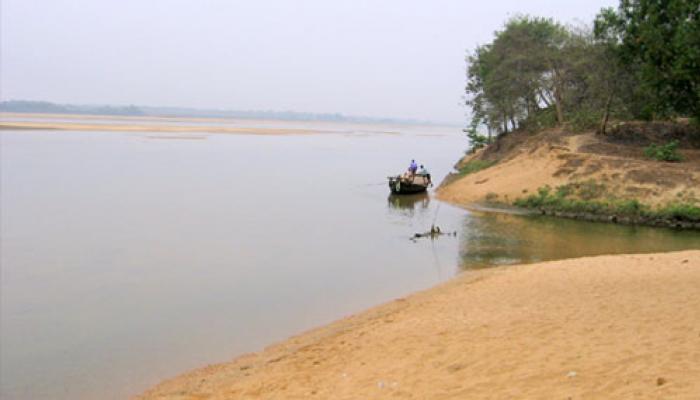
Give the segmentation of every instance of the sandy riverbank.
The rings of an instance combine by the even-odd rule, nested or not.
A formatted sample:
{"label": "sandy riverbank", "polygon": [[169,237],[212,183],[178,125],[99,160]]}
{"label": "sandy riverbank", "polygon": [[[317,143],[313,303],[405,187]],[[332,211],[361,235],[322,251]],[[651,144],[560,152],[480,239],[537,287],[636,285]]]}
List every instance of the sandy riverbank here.
{"label": "sandy riverbank", "polygon": [[491,162],[495,164],[482,170],[452,179],[440,186],[436,196],[444,201],[468,207],[474,204],[498,203],[511,205],[516,199],[537,193],[539,188],[547,186],[554,188],[567,184],[578,187],[592,181],[597,184],[598,192],[591,192],[586,200],[633,199],[653,207],[678,202],[696,204],[700,195],[700,149],[683,149],[684,162],[678,163],[665,163],[647,159],[643,155],[643,146],[612,144],[594,133],[566,135],[558,131],[550,131],[531,136],[521,133],[509,135],[492,148],[482,150],[460,161],[458,169],[474,160]]}
{"label": "sandy riverbank", "polygon": [[581,398],[692,399],[700,394],[700,250],[673,253],[593,257],[501,268],[477,273],[466,273],[440,286],[395,301],[298,336],[254,354],[243,356],[229,363],[205,367],[160,384],[140,397],[144,399],[309,399],[419,398],[423,399],[516,398],[577,399]]}

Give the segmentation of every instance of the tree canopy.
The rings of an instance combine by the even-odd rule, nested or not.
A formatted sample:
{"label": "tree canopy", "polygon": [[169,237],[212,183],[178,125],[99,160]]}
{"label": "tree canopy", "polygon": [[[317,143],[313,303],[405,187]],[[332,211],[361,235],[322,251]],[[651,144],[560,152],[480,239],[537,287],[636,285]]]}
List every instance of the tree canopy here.
{"label": "tree canopy", "polygon": [[622,0],[618,9],[602,9],[591,28],[568,27],[548,18],[521,16],[508,20],[503,29],[495,33],[493,42],[476,47],[467,57],[466,103],[473,113],[469,132],[475,132],[478,127],[484,127],[490,132],[501,133],[522,127],[535,129],[566,124],[575,128],[599,127],[603,132],[608,118],[627,119],[657,119],[683,116],[700,118],[700,26],[698,19],[700,0]]}

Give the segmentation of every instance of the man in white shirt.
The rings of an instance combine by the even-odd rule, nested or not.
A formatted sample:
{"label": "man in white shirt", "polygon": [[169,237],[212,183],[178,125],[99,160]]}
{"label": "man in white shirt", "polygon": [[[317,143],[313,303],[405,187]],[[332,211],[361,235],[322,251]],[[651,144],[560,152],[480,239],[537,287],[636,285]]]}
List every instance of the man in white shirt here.
{"label": "man in white shirt", "polygon": [[428,170],[422,165],[420,165],[420,168],[417,173],[418,175],[425,176],[427,180],[427,181],[432,187],[431,176]]}

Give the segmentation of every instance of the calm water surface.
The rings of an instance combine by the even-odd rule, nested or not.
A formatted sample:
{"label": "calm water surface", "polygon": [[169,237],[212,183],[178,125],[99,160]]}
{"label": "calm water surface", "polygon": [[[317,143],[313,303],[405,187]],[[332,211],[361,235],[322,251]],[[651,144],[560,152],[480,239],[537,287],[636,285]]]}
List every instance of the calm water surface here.
{"label": "calm water surface", "polygon": [[[444,177],[467,144],[458,129],[431,127],[402,127],[300,124],[335,133],[304,136],[183,135],[194,140],[173,140],[151,133],[3,131],[0,135],[0,245],[0,396],[4,399],[122,399],[175,374],[209,363],[222,362],[310,328],[440,282],[464,269],[603,253],[653,251],[700,248],[699,234],[494,214],[470,213],[424,196],[398,198],[389,196],[384,177],[402,171],[412,157],[428,164],[436,178]],[[428,229],[433,220],[445,230],[458,230],[459,236],[413,242],[407,239],[414,233]]]}

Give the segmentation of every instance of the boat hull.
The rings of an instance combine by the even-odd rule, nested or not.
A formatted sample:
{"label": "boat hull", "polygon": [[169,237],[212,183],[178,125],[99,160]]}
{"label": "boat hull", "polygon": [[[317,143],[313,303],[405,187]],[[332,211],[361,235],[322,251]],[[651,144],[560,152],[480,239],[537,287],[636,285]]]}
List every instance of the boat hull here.
{"label": "boat hull", "polygon": [[414,194],[424,192],[426,191],[429,185],[429,181],[425,178],[420,176],[416,176],[412,178],[390,177],[388,184],[392,194]]}

